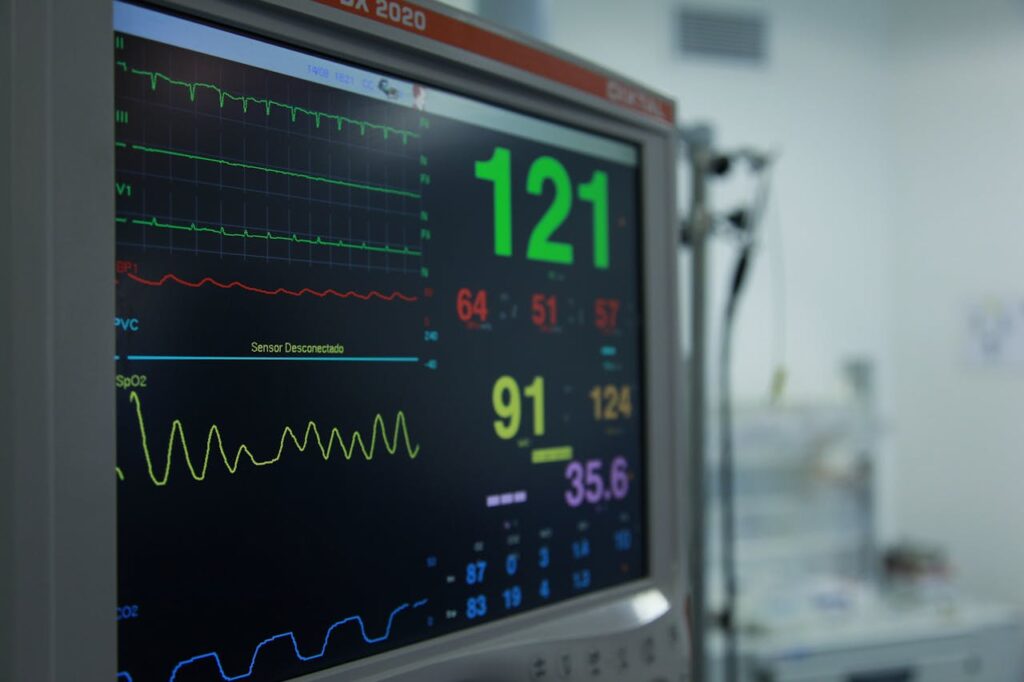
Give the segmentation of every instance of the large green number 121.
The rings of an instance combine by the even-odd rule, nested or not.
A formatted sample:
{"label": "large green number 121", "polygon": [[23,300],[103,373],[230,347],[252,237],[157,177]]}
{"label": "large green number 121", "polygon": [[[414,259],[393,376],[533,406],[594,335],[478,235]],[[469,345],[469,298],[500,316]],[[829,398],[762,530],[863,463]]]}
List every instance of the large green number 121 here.
{"label": "large green number 121", "polygon": [[[552,185],[554,192],[550,205],[530,234],[526,256],[528,260],[569,265],[574,262],[574,248],[572,244],[553,240],[554,233],[561,228],[571,212],[573,200],[572,183],[565,166],[553,157],[545,155],[534,160],[527,171],[526,190],[531,196],[542,196],[547,186]],[[497,146],[489,160],[475,162],[475,178],[493,183],[494,253],[498,256],[510,257],[513,253],[512,220],[512,174],[510,149]],[[593,261],[596,268],[607,269],[610,263],[608,180],[606,171],[594,171],[590,180],[577,186],[576,197],[582,202],[591,204],[593,221]]]}

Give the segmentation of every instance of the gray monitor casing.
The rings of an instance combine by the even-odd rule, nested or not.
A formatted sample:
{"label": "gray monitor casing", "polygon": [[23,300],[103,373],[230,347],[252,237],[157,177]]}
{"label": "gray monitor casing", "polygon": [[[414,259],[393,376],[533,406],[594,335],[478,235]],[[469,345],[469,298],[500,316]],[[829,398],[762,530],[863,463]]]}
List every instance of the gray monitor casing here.
{"label": "gray monitor casing", "polygon": [[[116,539],[114,338],[114,107],[112,7],[109,0],[3,0],[0,4],[0,31],[6,48],[0,52],[0,119],[0,204],[4,217],[0,238],[0,388],[0,680],[35,682],[110,681],[116,676]],[[569,679],[582,679],[595,664],[607,680],[688,680],[688,648],[686,640],[685,607],[690,572],[688,544],[693,520],[689,409],[681,360],[679,287],[677,270],[676,151],[673,127],[553,82],[449,46],[307,0],[162,0],[152,3],[344,60],[389,72],[636,143],[641,147],[645,371],[648,578],[302,677],[306,680],[529,680],[544,666],[543,679],[558,679],[564,655],[576,666]],[[478,20],[431,2],[418,3],[477,25]],[[553,49],[507,33],[546,52]]]}

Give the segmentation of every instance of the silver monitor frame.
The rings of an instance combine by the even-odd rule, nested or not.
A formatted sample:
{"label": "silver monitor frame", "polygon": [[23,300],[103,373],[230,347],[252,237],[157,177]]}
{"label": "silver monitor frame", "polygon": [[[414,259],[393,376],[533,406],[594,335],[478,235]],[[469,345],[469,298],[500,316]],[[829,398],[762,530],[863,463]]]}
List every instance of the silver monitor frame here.
{"label": "silver monitor frame", "polygon": [[[11,85],[0,92],[0,159],[0,203],[6,215],[0,237],[3,273],[0,277],[0,433],[4,434],[0,460],[0,679],[22,681],[114,680],[116,672],[116,542],[114,334],[111,318],[114,305],[114,110],[112,6],[110,0],[5,0],[0,7],[0,32],[9,48],[0,53],[0,69]],[[566,641],[633,631],[658,617],[682,620],[688,591],[688,541],[692,512],[688,470],[694,446],[689,441],[687,398],[681,360],[679,288],[677,271],[676,148],[673,127],[517,69],[307,0],[160,0],[149,3],[343,60],[389,72],[636,143],[641,148],[646,439],[648,577],[303,677],[309,680],[383,679],[431,666],[440,673],[448,663],[535,642]],[[430,2],[418,3],[474,24],[477,20]],[[553,49],[506,33],[547,52]]]}

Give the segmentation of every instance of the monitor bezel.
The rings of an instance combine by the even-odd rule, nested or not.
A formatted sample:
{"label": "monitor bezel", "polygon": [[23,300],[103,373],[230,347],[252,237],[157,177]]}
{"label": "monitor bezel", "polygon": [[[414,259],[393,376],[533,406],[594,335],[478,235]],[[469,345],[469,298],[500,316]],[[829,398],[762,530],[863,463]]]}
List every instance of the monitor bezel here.
{"label": "monitor bezel", "polygon": [[[3,169],[11,192],[12,223],[33,228],[9,233],[12,270],[1,291],[13,331],[3,377],[19,400],[0,421],[11,435],[14,457],[9,461],[12,513],[0,529],[20,546],[5,596],[13,603],[0,638],[9,645],[15,680],[30,673],[39,679],[113,679],[116,668],[116,520],[114,394],[111,376],[115,337],[109,322],[113,301],[114,233],[89,227],[114,224],[113,30],[111,0],[41,3],[13,0],[19,24],[6,27],[21,47],[0,58],[11,74],[11,164]],[[685,589],[688,504],[683,479],[687,457],[676,241],[675,134],[671,126],[541,78],[449,46],[305,0],[158,0],[144,3],[366,67],[392,73],[635,144],[640,148],[644,373],[647,577],[297,678],[303,680],[370,679],[452,657],[557,636],[570,639],[637,628],[655,615],[630,606],[638,596],[657,592],[681,618]],[[480,26],[482,22],[429,1],[417,3]],[[23,302],[34,289],[46,295],[45,304],[32,308]],[[488,26],[491,30],[551,52],[551,48]],[[31,111],[22,106],[33,95],[43,104]]]}

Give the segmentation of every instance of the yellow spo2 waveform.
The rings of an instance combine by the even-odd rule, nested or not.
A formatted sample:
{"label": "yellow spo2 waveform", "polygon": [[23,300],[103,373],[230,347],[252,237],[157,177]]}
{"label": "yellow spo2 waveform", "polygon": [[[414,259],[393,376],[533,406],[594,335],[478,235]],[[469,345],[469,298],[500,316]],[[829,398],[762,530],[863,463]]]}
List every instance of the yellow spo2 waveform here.
{"label": "yellow spo2 waveform", "polygon": [[[290,426],[284,428],[275,454],[265,459],[257,458],[246,444],[239,445],[232,459],[225,449],[220,429],[215,423],[208,430],[204,452],[198,470],[189,449],[182,422],[176,418],[172,423],[162,473],[157,470],[152,457],[140,396],[132,390],[128,398],[134,408],[139,428],[141,445],[150,479],[155,486],[165,486],[169,479],[177,445],[192,478],[196,481],[204,481],[212,453],[218,453],[229,473],[235,474],[244,455],[256,467],[274,464],[280,460],[290,440],[299,453],[306,451],[312,441],[325,461],[329,460],[336,447],[347,461],[359,453],[367,461],[374,459],[378,447],[383,447],[389,455],[395,455],[403,444],[408,459],[416,459],[421,447],[412,443],[404,413],[400,410],[395,418],[392,436],[388,437],[384,416],[378,413],[375,417],[368,446],[360,431],[353,432],[347,444],[338,427],[332,427],[325,444],[316,422],[308,421],[301,440]],[[125,480],[122,470],[117,468],[118,480]]]}

